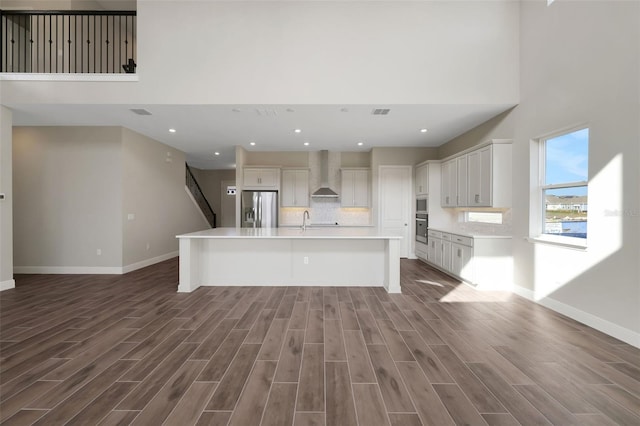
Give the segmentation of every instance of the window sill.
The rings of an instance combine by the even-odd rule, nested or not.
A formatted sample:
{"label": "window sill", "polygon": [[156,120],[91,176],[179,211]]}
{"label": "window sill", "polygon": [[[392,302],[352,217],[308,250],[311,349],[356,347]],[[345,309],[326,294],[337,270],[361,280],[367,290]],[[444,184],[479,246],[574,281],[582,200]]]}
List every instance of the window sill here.
{"label": "window sill", "polygon": [[534,237],[525,237],[525,239],[531,243],[537,244],[538,243],[550,245],[581,251],[587,251],[587,241],[573,241],[577,238],[563,237],[557,237],[542,235]]}

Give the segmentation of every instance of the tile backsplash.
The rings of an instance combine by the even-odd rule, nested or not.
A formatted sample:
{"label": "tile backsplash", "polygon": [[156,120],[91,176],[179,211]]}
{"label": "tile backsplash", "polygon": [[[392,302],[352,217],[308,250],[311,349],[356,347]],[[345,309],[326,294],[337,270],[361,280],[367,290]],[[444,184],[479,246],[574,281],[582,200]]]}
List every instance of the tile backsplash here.
{"label": "tile backsplash", "polygon": [[371,225],[371,210],[366,208],[342,208],[340,202],[339,198],[311,198],[310,204],[310,208],[280,208],[280,226],[300,226],[302,223],[302,215],[305,210],[310,211],[310,224],[333,224],[337,223],[341,226],[367,226]]}
{"label": "tile backsplash", "polygon": [[464,233],[464,232],[488,234],[489,235],[512,235],[512,210],[509,209],[502,212],[503,216],[503,224],[496,224],[476,222],[465,222],[462,218],[463,212],[457,213],[459,212],[453,213],[459,215],[457,219],[452,221],[453,222],[452,231]]}

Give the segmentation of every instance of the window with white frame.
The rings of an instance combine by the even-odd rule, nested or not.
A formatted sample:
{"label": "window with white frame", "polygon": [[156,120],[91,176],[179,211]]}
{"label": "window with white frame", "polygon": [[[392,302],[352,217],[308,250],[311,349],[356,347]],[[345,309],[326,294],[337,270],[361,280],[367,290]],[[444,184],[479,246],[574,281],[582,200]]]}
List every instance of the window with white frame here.
{"label": "window with white frame", "polygon": [[588,195],[588,160],[589,128],[583,128],[540,139],[540,205],[542,209],[540,225],[540,234],[575,239],[572,241],[586,241],[587,235]]}
{"label": "window with white frame", "polygon": [[472,211],[468,211],[465,215],[465,221],[468,222],[486,223],[493,224],[503,224],[503,212],[488,212]]}

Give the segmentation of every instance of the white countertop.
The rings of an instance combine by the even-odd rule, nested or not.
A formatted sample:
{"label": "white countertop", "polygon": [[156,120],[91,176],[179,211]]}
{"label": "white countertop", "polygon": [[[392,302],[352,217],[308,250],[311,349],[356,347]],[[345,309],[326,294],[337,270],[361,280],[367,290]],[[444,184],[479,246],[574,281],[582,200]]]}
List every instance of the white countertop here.
{"label": "white countertop", "polygon": [[455,230],[443,228],[435,228],[429,227],[428,230],[448,233],[456,235],[469,237],[474,238],[501,238],[506,239],[513,237],[510,235],[498,234],[494,234],[486,232],[473,231],[467,230]]}
{"label": "white countertop", "polygon": [[253,239],[257,238],[264,239],[400,239],[403,237],[390,232],[382,232],[379,228],[373,227],[320,227],[318,228],[308,228],[304,231],[300,228],[217,228],[204,230],[182,235],[178,235],[177,238],[227,239]]}

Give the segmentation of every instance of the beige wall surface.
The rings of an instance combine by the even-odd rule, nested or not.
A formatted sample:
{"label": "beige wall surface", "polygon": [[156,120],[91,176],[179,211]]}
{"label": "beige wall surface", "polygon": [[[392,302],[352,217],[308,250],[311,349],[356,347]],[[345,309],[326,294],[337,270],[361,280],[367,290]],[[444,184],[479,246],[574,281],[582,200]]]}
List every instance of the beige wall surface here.
{"label": "beige wall surface", "polygon": [[[203,1],[199,0],[161,1],[140,0],[137,4],[138,20],[138,83],[87,82],[79,92],[75,82],[39,82],[40,90],[35,91],[20,81],[1,81],[5,106],[27,102],[54,103],[94,103],[97,98],[103,103],[142,104],[376,104],[471,104],[505,105],[518,103],[518,16],[520,1],[382,1],[370,2],[348,1]],[[185,64],[192,63],[196,57],[199,66],[189,68],[187,77],[178,84],[166,84],[185,72]],[[188,23],[180,27],[180,37],[165,29],[174,27],[177,22]],[[171,52],[172,59],[167,61],[167,52]]]}
{"label": "beige wall surface", "polygon": [[235,183],[236,175],[235,170],[201,170],[192,167],[191,169],[204,194],[217,216],[218,226],[220,226],[221,220],[221,181],[234,181]]}
{"label": "beige wall surface", "polygon": [[485,142],[491,139],[512,139],[515,133],[515,114],[511,114],[512,110],[504,112],[471,130],[438,147],[438,159],[443,159],[470,148],[480,143]]}
{"label": "beige wall surface", "polygon": [[343,151],[341,154],[341,167],[371,167],[371,152],[358,152]]}
{"label": "beige wall surface", "polygon": [[92,0],[0,0],[0,8],[14,9],[53,10],[104,10],[103,3],[108,5],[110,10],[136,10],[136,0],[103,0],[102,4]]}
{"label": "beige wall surface", "polygon": [[309,156],[307,152],[301,151],[288,151],[284,152],[278,151],[251,151],[247,150],[244,165],[247,166],[270,166],[293,167],[308,167],[309,163]]}
{"label": "beige wall surface", "polygon": [[[122,185],[123,201],[120,215],[123,225],[123,265],[126,266],[149,259],[169,254],[178,250],[178,241],[176,235],[204,229],[209,227],[185,190],[185,158],[184,153],[127,129],[122,128],[123,172]],[[130,213],[134,215],[133,221],[128,219]]]}
{"label": "beige wall surface", "polygon": [[[122,262],[122,204],[121,129],[117,127],[13,127],[14,226],[14,267],[120,267]],[[99,248],[102,255],[96,255]]]}
{"label": "beige wall surface", "polygon": [[13,286],[13,201],[12,178],[12,114],[10,110],[4,107],[0,106],[0,193],[5,193],[5,199],[0,201],[0,288]]}

